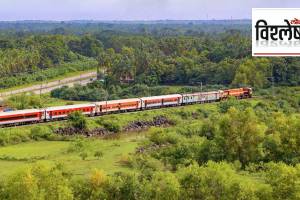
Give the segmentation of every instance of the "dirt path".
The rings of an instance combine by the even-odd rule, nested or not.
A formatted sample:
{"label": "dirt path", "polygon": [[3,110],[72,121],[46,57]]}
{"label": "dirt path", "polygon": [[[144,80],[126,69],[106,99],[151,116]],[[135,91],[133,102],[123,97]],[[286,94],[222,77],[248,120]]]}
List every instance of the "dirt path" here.
{"label": "dirt path", "polygon": [[62,79],[62,80],[51,81],[49,82],[45,82],[41,84],[34,85],[27,87],[19,89],[9,91],[0,93],[0,98],[6,98],[12,95],[28,92],[32,92],[36,94],[40,94],[47,93],[54,89],[64,86],[73,86],[74,84],[78,84],[85,85],[88,83],[92,82],[96,78],[97,74],[96,72],[90,72],[88,73],[83,73],[79,75]]}

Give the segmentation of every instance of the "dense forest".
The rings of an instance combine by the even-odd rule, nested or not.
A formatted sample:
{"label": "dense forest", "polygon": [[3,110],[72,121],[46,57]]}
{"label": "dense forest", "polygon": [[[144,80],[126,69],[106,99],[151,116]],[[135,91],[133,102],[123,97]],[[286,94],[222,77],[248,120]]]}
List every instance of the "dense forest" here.
{"label": "dense forest", "polygon": [[[84,32],[85,26],[79,23],[55,24],[50,23],[42,24],[38,31],[27,32],[26,28],[32,30],[40,26],[27,23],[13,24],[3,24],[2,33],[0,37],[0,61],[1,77],[19,76],[23,73],[37,73],[41,70],[46,72],[52,68],[64,68],[60,64],[76,62],[86,59],[93,59],[98,61],[98,65],[106,72],[106,90],[110,91],[110,86],[118,85],[122,82],[145,84],[149,86],[172,84],[190,85],[211,84],[239,86],[267,87],[272,84],[279,85],[299,85],[300,79],[299,58],[251,58],[251,42],[249,25],[245,22],[222,22],[215,23],[202,22],[202,24],[184,23],[167,24],[163,23],[153,24],[128,24],[124,23],[108,25],[104,23],[86,24],[88,32]],[[9,77],[0,87],[6,87],[11,86]],[[15,26],[19,27],[13,33],[9,33]],[[216,27],[220,27],[219,31],[215,31]],[[162,33],[157,34],[155,30]],[[169,30],[170,26],[174,29]]]}

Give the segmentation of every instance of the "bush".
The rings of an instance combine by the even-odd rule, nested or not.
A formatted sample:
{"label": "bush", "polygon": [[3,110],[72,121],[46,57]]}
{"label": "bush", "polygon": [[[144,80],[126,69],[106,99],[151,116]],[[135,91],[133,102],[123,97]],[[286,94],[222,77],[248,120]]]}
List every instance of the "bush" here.
{"label": "bush", "polygon": [[0,131],[0,146],[3,146],[11,144],[16,144],[24,142],[30,141],[30,139],[29,132],[17,129],[3,129],[1,130]]}
{"label": "bush", "polygon": [[68,121],[71,126],[77,129],[82,130],[87,129],[87,120],[85,116],[79,111],[75,111],[75,112],[70,113],[68,117]]}
{"label": "bush", "polygon": [[98,160],[104,156],[102,155],[104,155],[102,151],[97,151],[94,153],[94,157],[97,157]]}
{"label": "bush", "polygon": [[151,133],[149,137],[149,140],[154,143],[158,145],[167,144],[175,144],[179,142],[182,138],[180,136],[173,132],[168,132],[164,130],[153,130],[155,131]]}
{"label": "bush", "polygon": [[247,108],[251,107],[251,103],[250,103],[246,101],[242,101],[238,100],[234,97],[232,97],[225,101],[222,101],[219,105],[219,109],[221,113],[226,113],[231,107],[235,107],[237,109],[241,111],[245,110]]}
{"label": "bush", "polygon": [[118,122],[114,121],[102,120],[98,120],[97,122],[98,124],[103,126],[106,129],[111,132],[117,133],[121,131],[121,127]]}
{"label": "bush", "polygon": [[82,152],[78,155],[80,156],[82,160],[84,160],[88,157],[88,153],[84,151],[85,152]]}
{"label": "bush", "polygon": [[32,128],[31,128],[29,137],[34,140],[45,139],[47,140],[51,138],[52,131],[49,128],[40,126],[36,126]]}

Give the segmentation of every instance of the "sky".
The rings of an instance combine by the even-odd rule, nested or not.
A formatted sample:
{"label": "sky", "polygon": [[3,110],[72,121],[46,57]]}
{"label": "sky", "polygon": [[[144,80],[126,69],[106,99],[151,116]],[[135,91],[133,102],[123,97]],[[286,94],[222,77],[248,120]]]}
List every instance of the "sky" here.
{"label": "sky", "polygon": [[0,21],[31,20],[55,20],[59,21],[76,20],[167,20],[195,20],[218,19],[251,19],[251,8],[268,7],[289,7],[293,8],[300,7],[300,0],[0,0]]}

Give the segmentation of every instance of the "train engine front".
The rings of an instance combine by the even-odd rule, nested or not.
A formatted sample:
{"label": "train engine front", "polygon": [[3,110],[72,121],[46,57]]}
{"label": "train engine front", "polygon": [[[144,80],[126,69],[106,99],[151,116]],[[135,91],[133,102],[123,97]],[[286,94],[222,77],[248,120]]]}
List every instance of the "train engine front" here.
{"label": "train engine front", "polygon": [[248,87],[243,87],[245,88],[239,88],[224,90],[223,93],[222,99],[226,99],[230,97],[234,97],[238,99],[240,99],[251,98],[252,96],[252,88]]}

